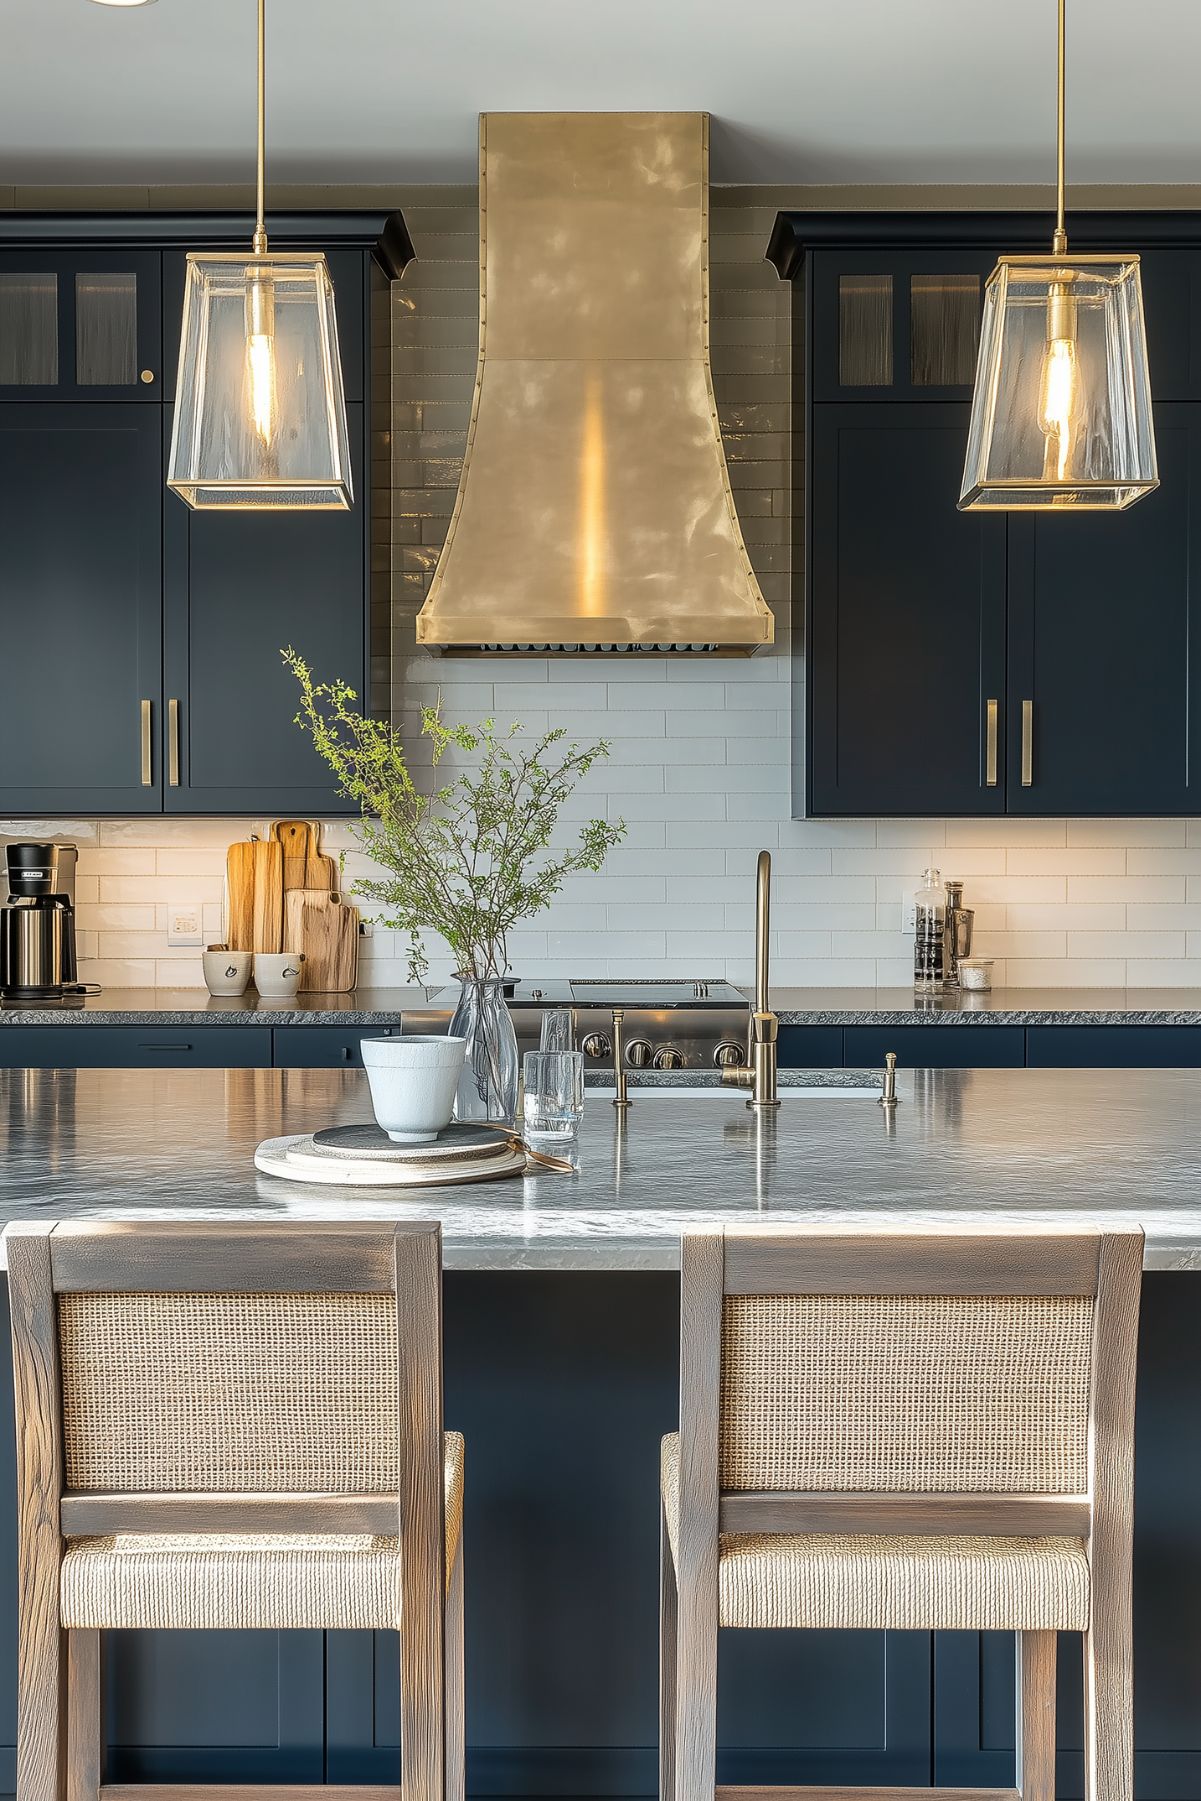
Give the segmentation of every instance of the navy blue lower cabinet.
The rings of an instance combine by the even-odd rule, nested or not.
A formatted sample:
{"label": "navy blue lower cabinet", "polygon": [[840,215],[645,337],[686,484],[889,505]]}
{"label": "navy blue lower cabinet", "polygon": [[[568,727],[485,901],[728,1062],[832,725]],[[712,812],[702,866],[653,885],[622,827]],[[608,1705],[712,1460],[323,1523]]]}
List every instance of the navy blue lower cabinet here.
{"label": "navy blue lower cabinet", "polygon": [[223,1026],[74,1026],[64,1025],[0,1027],[0,1068],[144,1068],[149,1067],[266,1068],[271,1066],[271,1031],[265,1027]]}
{"label": "navy blue lower cabinet", "polygon": [[363,1067],[360,1046],[363,1038],[382,1037],[401,1034],[400,1021],[392,1025],[375,1025],[367,1027],[349,1027],[305,1026],[276,1028],[273,1033],[274,1066],[284,1068]]}
{"label": "navy blue lower cabinet", "polygon": [[1201,1026],[1140,1026],[1123,1024],[1107,1026],[1032,1026],[1027,1029],[1027,1062],[1033,1068],[1201,1068]]}
{"label": "navy blue lower cabinet", "polygon": [[780,1068],[825,1069],[842,1067],[843,1062],[843,1028],[839,1026],[780,1025],[778,1039],[778,1062]]}
{"label": "navy blue lower cabinet", "polygon": [[850,1068],[873,1068],[883,1065],[885,1054],[895,1051],[900,1067],[963,1068],[1020,1068],[1026,1061],[1025,1030],[1022,1026],[912,1025],[901,1022],[844,1027],[843,1037],[845,1065]]}
{"label": "navy blue lower cabinet", "polygon": [[[496,1274],[450,1271],[445,1279],[446,1421],[468,1438],[465,1524],[468,1792],[496,1796],[649,1796],[657,1790],[658,1441],[678,1419],[678,1278],[668,1274]],[[930,1779],[930,1640],[926,1634],[723,1633],[719,1714],[720,1781],[927,1784]],[[392,1634],[330,1634],[327,1638],[327,1782],[394,1782],[398,1747],[397,1642]]]}
{"label": "navy blue lower cabinet", "polygon": [[[1197,1528],[1197,1496],[1201,1489],[1201,1417],[1194,1402],[1201,1373],[1196,1281],[1172,1272],[1150,1272],[1143,1279],[1136,1425],[1134,1596],[1135,1789],[1139,1801],[1193,1801],[1201,1791],[1201,1751],[1197,1699],[1201,1691],[1201,1535]],[[1012,1634],[935,1634],[935,1782],[941,1786],[1005,1786],[1013,1781],[1014,1655]],[[1057,1791],[1061,1801],[1077,1801],[1083,1791],[1080,1639],[1064,1633],[1059,1640]]]}

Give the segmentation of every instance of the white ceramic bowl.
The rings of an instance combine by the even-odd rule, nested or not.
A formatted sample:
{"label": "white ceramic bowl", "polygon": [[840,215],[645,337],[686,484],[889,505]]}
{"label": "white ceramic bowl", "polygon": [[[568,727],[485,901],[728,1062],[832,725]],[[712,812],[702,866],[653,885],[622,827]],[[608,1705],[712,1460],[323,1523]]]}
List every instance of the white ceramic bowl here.
{"label": "white ceramic bowl", "polygon": [[298,992],[305,957],[303,952],[260,953],[254,955],[254,983],[261,999],[288,1000],[295,998]]}
{"label": "white ceramic bowl", "polygon": [[410,1144],[432,1142],[451,1120],[455,1095],[465,1059],[467,1040],[459,1037],[414,1034],[387,1038],[363,1038],[361,1052],[371,1091],[373,1108],[378,1124],[394,1142]]}
{"label": "white ceramic bowl", "polygon": [[201,953],[204,977],[209,992],[214,995],[240,995],[245,991],[251,973],[252,953],[248,951],[231,951],[223,947],[218,949],[210,949]]}

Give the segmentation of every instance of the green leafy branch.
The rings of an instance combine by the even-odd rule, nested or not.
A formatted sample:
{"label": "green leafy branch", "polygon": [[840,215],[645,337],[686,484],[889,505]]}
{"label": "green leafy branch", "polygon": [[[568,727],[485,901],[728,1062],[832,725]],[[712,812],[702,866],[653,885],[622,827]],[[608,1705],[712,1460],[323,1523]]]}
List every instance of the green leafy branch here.
{"label": "green leafy branch", "polygon": [[414,784],[401,732],[388,721],[368,717],[356,708],[357,693],[341,679],[318,684],[301,654],[289,647],[280,654],[300,685],[300,706],[295,718],[332,771],[340,793],[360,808],[359,844],[389,874],[385,879],[357,881],[351,891],[377,903],[386,913],[383,922],[407,934],[409,980],[423,981],[429,965],[421,934],[432,929],[447,941],[462,973],[482,977],[502,976],[508,968],[507,934],[514,925],[546,909],[569,876],[581,870],[599,871],[609,850],[625,835],[625,823],[595,818],[582,824],[575,845],[552,853],[550,847],[561,808],[597,760],[609,754],[607,741],[580,746],[560,727],[527,740],[519,723],[500,734],[491,718],[475,726],[446,724],[439,706],[421,708],[422,736],[429,741],[435,773],[452,746],[470,755],[472,762],[425,795]]}

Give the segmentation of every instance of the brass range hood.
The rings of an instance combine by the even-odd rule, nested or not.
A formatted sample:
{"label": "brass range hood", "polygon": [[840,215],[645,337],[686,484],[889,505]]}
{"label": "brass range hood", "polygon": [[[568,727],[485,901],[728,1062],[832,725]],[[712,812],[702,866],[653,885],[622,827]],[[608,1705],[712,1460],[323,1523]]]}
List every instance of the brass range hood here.
{"label": "brass range hood", "polygon": [[708,115],[697,113],[577,114],[482,114],[480,130],[480,324],[478,364],[466,455],[445,545],[416,627],[419,644],[452,653],[695,652],[748,654],[773,642],[773,619],[750,566],[729,485],[709,362]]}

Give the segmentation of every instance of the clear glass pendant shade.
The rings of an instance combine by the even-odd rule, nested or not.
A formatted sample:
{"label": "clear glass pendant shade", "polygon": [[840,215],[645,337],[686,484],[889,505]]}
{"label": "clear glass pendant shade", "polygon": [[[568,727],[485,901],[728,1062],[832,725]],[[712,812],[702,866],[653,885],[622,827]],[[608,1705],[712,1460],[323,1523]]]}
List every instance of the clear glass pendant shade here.
{"label": "clear glass pendant shade", "polygon": [[987,284],[960,509],[1122,510],[1154,489],[1158,479],[1138,257],[1073,257],[1065,255],[1001,258]]}
{"label": "clear glass pendant shade", "polygon": [[351,470],[333,290],[325,258],[321,253],[262,253],[188,255],[176,408],[167,484],[195,509],[262,509],[345,510],[352,504]]}

